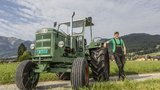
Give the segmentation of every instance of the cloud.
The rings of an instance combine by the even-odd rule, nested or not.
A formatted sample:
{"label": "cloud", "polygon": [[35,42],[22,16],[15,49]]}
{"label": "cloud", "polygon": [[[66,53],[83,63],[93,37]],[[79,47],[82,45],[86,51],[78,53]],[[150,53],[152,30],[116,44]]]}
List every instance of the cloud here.
{"label": "cloud", "polygon": [[132,33],[142,33],[159,34],[160,32],[160,19],[159,21],[160,15],[160,1],[158,0],[98,0],[100,1],[94,0],[78,0],[80,1],[74,0],[1,0],[0,3],[0,25],[1,27],[0,32],[1,30],[0,35],[7,36],[14,36],[23,39],[27,40],[25,39],[33,40],[34,38],[34,34],[39,28],[46,27],[52,27],[53,22],[56,21],[61,22],[70,20],[70,17],[73,11],[77,12],[76,13],[76,19],[85,17],[92,16],[95,24],[93,32],[95,37],[96,36],[107,37],[107,38],[112,37],[114,31],[120,31],[121,35]]}

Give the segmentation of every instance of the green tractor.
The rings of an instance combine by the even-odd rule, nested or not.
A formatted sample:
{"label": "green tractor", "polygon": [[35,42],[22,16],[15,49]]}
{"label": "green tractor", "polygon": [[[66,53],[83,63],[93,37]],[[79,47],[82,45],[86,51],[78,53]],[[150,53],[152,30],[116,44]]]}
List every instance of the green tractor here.
{"label": "green tractor", "polygon": [[[71,80],[71,84],[73,89],[78,89],[79,87],[86,86],[89,84],[89,70],[93,71],[92,72],[92,76],[95,81],[100,81],[109,80],[109,57],[108,50],[107,48],[103,48],[103,43],[105,43],[100,40],[100,38],[92,38],[92,26],[94,25],[92,22],[92,18],[90,17],[85,18],[85,19],[73,21],[74,13],[73,14],[70,22],[67,22],[58,24],[57,29],[53,28],[43,28],[37,31],[36,33],[36,37],[35,44],[31,44],[31,49],[35,50],[34,51],[34,54],[32,58],[32,60],[26,60],[20,63],[20,64],[17,69],[16,74],[16,84],[19,89],[28,90],[35,88],[38,82],[40,73],[43,72],[56,73],[60,80]],[[90,31],[91,41],[89,45],[87,45],[87,41],[84,37],[85,33],[85,27],[89,27]],[[62,26],[66,26],[67,30],[66,32],[62,31],[61,28]],[[75,33],[76,30],[81,32]],[[56,22],[55,25],[56,27]],[[69,34],[68,33],[69,30]]]}

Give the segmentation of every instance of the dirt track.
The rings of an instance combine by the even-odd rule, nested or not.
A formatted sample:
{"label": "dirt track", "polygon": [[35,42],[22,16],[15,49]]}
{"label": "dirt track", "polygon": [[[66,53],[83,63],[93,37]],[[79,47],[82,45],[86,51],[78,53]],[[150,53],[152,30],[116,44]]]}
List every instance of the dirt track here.
{"label": "dirt track", "polygon": [[[71,86],[70,81],[50,81],[46,82],[39,82],[37,87],[36,90],[49,90],[47,89],[52,90],[71,90]],[[155,79],[160,78],[160,73],[155,73],[151,74],[141,74],[137,75],[139,74],[135,75],[128,75],[126,78],[130,80],[134,80],[141,81],[149,79]],[[18,89],[15,84],[12,84],[8,85],[0,85],[0,90],[18,90]],[[111,77],[110,76],[110,81],[114,81],[118,78],[115,76]],[[90,83],[90,84],[94,83],[94,82],[91,78]]]}

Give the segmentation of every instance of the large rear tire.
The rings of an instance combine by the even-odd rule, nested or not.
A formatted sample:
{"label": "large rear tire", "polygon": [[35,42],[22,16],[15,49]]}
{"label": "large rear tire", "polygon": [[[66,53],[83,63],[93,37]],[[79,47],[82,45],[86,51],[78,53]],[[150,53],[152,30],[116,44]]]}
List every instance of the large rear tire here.
{"label": "large rear tire", "polygon": [[86,60],[83,58],[79,58],[75,59],[72,65],[71,76],[71,82],[73,89],[77,90],[79,87],[86,86],[89,84],[89,68],[87,60]]}
{"label": "large rear tire", "polygon": [[110,66],[109,60],[109,56],[108,49],[106,48],[100,48],[102,49],[98,49],[92,50],[90,51],[91,55],[91,59],[92,59],[90,62],[90,64],[92,72],[93,79],[96,81],[100,81],[109,80]]}
{"label": "large rear tire", "polygon": [[63,73],[58,73],[57,75],[60,80],[70,80],[70,73],[69,72],[65,72]]}
{"label": "large rear tire", "polygon": [[37,84],[39,79],[39,73],[36,73],[33,71],[36,66],[36,64],[28,60],[21,62],[17,69],[16,74],[16,84],[19,89],[24,90],[31,90],[36,87]]}

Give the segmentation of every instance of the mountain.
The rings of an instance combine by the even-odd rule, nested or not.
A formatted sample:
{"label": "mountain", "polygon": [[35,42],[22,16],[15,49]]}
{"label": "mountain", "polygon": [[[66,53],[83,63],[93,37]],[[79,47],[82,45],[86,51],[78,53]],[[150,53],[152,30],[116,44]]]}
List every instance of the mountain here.
{"label": "mountain", "polygon": [[120,37],[125,41],[128,52],[145,52],[147,53],[157,51],[159,50],[159,46],[158,48],[156,47],[160,45],[160,35],[152,35],[144,33],[134,33],[132,34],[127,35]]}
{"label": "mountain", "polygon": [[[140,52],[144,52],[148,53],[157,51],[159,50],[160,52],[160,35],[153,35],[142,33],[135,33],[131,34],[125,35],[121,37],[124,41],[126,45],[127,49],[127,52],[138,52],[136,53]],[[4,58],[9,57],[16,56],[17,52],[17,49],[20,44],[20,43],[24,43],[24,44],[27,48],[29,51],[30,49],[29,47],[32,42],[33,41],[27,41],[19,39],[12,37],[8,37],[0,36],[0,58]],[[106,41],[108,39],[103,38],[102,41]],[[158,50],[157,47],[157,46],[159,46]]]}
{"label": "mountain", "polygon": [[29,47],[32,42],[31,41],[27,41],[15,38],[16,37],[8,37],[0,36],[0,58],[6,58],[10,57],[15,56],[17,55],[17,51],[18,47],[20,44],[20,43],[24,43],[24,44],[27,48],[28,50],[29,48]]}
{"label": "mountain", "polygon": [[[124,41],[126,45],[127,49],[127,52],[131,53],[135,52],[133,53],[140,54],[145,54],[149,53],[156,52],[160,51],[160,35],[152,35],[144,33],[134,33],[126,35],[125,35],[121,37]],[[103,38],[102,37],[101,42],[107,41],[109,39]]]}

